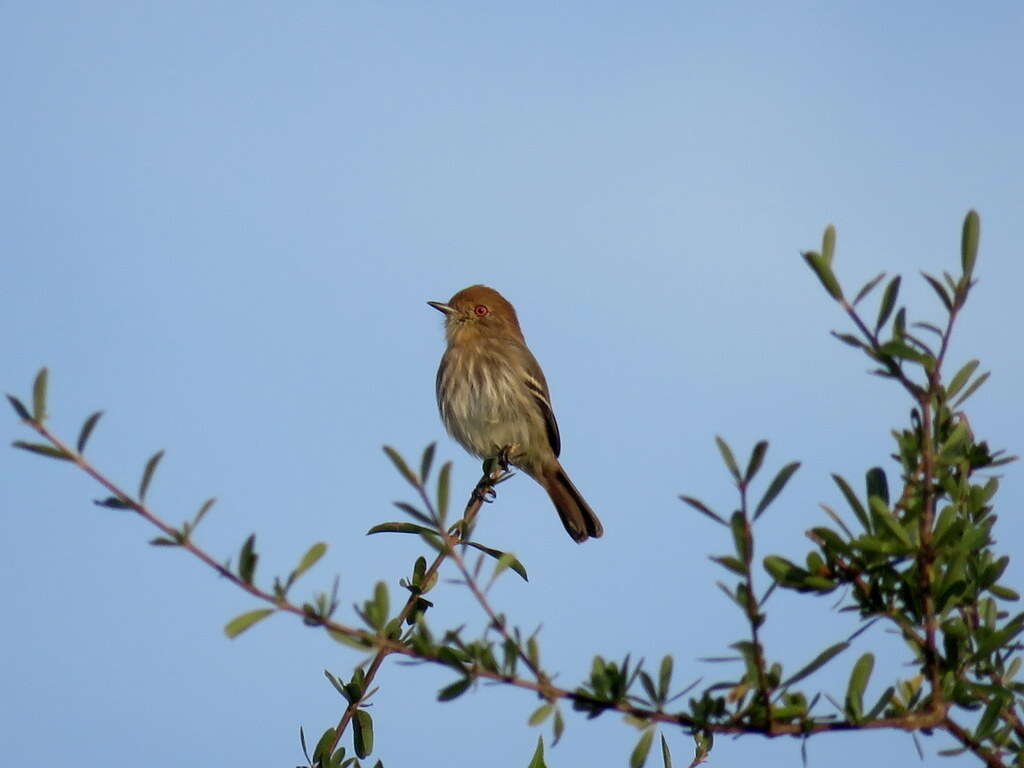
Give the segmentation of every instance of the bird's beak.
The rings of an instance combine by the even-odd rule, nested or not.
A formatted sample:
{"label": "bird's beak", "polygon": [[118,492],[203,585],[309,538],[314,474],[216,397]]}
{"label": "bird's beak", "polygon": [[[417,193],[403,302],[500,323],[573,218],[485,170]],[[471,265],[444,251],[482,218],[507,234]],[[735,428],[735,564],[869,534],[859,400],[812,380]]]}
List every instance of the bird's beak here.
{"label": "bird's beak", "polygon": [[441,302],[429,301],[428,300],[427,304],[432,307],[440,311],[446,315],[450,315],[454,314],[456,310],[449,305]]}

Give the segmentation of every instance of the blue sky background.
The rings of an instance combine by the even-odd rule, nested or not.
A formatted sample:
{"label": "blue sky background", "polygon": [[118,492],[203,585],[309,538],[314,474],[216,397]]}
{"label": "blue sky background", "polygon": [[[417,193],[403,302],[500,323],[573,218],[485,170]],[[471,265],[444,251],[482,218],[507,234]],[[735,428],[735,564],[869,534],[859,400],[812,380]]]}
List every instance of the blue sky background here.
{"label": "blue sky background", "polygon": [[[541,622],[544,662],[571,686],[587,672],[592,655],[675,656],[678,683],[731,675],[695,659],[720,654],[745,628],[713,583],[722,574],[705,556],[730,550],[726,532],[683,507],[676,494],[687,492],[728,513],[735,499],[711,439],[720,432],[744,455],[759,437],[772,440],[765,475],[794,458],[804,466],[758,528],[758,553],[803,558],[806,529],[824,519],[817,502],[841,503],[827,474],[843,472],[860,487],[865,468],[890,461],[892,427],[904,423],[909,405],[892,384],[866,375],[867,362],[826,334],[846,324],[797,255],[836,223],[838,277],[856,287],[882,269],[905,274],[904,294],[922,320],[939,318],[937,302],[915,274],[957,267],[961,218],[973,206],[983,217],[979,280],[950,353],[953,366],[975,356],[995,372],[969,410],[974,431],[995,446],[1024,451],[1020,223],[1022,219],[1024,12],[1018,3],[642,3],[175,3],[8,3],[0,7],[0,200],[4,249],[0,305],[0,389],[26,395],[37,367],[51,366],[52,426],[71,439],[88,412],[106,408],[89,453],[109,475],[133,488],[148,454],[167,449],[149,500],[170,521],[185,519],[210,494],[220,498],[197,540],[222,559],[257,531],[263,578],[289,570],[310,542],[325,539],[332,548],[296,595],[324,586],[339,572],[345,618],[380,578],[395,586],[422,548],[413,537],[363,536],[407,491],[379,450],[387,442],[414,456],[432,439],[454,464],[460,498],[476,479],[479,465],[442,434],[432,384],[442,347],[441,318],[424,304],[481,281],[516,303],[527,338],[546,371],[563,434],[563,462],[605,523],[606,538],[578,547],[566,537],[540,488],[520,477],[506,485],[479,525],[479,540],[516,552],[531,571],[529,585],[508,577],[493,590],[494,603],[528,631]],[[318,735],[343,709],[321,670],[347,676],[360,656],[282,616],[228,642],[223,622],[255,604],[182,553],[145,546],[153,531],[131,516],[91,505],[100,490],[71,468],[8,449],[0,452],[0,581],[7,585],[0,754],[12,766],[72,755],[78,765],[299,764],[298,725]],[[444,670],[385,665],[374,705],[379,758],[396,766],[526,765],[538,734],[524,723],[538,702],[521,692],[483,688],[446,706],[434,703]],[[824,600],[777,595],[765,631],[768,654],[792,671],[856,626]],[[610,715],[591,722],[572,714],[549,766],[624,765],[637,733]],[[812,766],[904,766],[918,760],[905,734],[818,737],[808,745]],[[888,675],[912,675],[899,640],[876,627],[807,686],[842,693],[853,661],[866,649],[880,655],[868,697],[880,694]],[[720,739],[710,766],[798,766],[798,742]],[[1023,551],[1021,468],[1006,468],[997,533],[1001,552]],[[479,612],[455,586],[438,588],[433,626],[482,625]],[[935,756],[947,740],[925,739],[926,764],[974,765]],[[691,740],[668,731],[677,764],[687,764]],[[1024,566],[1015,559],[1003,581],[1024,587]],[[8,439],[28,437],[10,413]]]}

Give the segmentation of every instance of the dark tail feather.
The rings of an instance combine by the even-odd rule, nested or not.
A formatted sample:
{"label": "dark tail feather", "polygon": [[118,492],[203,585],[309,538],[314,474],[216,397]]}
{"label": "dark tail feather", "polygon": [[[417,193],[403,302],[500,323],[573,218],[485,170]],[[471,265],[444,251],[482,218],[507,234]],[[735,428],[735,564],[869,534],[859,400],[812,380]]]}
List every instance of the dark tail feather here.
{"label": "dark tail feather", "polygon": [[591,537],[597,538],[603,535],[603,528],[598,518],[560,466],[556,465],[554,469],[544,472],[543,483],[556,509],[567,532],[577,543],[581,543]]}

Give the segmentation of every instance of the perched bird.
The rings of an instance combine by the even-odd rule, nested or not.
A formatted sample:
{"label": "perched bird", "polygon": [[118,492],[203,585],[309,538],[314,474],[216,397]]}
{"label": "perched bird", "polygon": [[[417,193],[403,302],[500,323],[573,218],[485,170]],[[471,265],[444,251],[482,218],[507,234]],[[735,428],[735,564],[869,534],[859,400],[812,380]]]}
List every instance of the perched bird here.
{"label": "perched bird", "polygon": [[539,483],[548,493],[568,534],[578,543],[603,534],[602,524],[559,464],[560,437],[543,372],[527,346],[513,306],[495,290],[483,285],[474,285],[457,292],[447,303],[427,302],[445,315],[446,349],[437,372],[436,392],[441,418],[449,434],[470,453],[485,460],[501,456]]}

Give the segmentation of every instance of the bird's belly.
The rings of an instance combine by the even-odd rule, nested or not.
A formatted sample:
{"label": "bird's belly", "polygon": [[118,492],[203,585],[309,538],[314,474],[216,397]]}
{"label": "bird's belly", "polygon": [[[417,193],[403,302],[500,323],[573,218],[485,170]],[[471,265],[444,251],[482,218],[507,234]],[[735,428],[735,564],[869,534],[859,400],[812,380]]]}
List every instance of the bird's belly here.
{"label": "bird's belly", "polygon": [[537,407],[523,385],[516,380],[512,372],[499,365],[475,376],[449,382],[447,402],[441,409],[443,420],[448,431],[467,451],[481,458],[495,457],[506,446],[518,446],[520,450],[529,450],[538,438],[544,439],[543,424],[539,413],[534,413]]}

